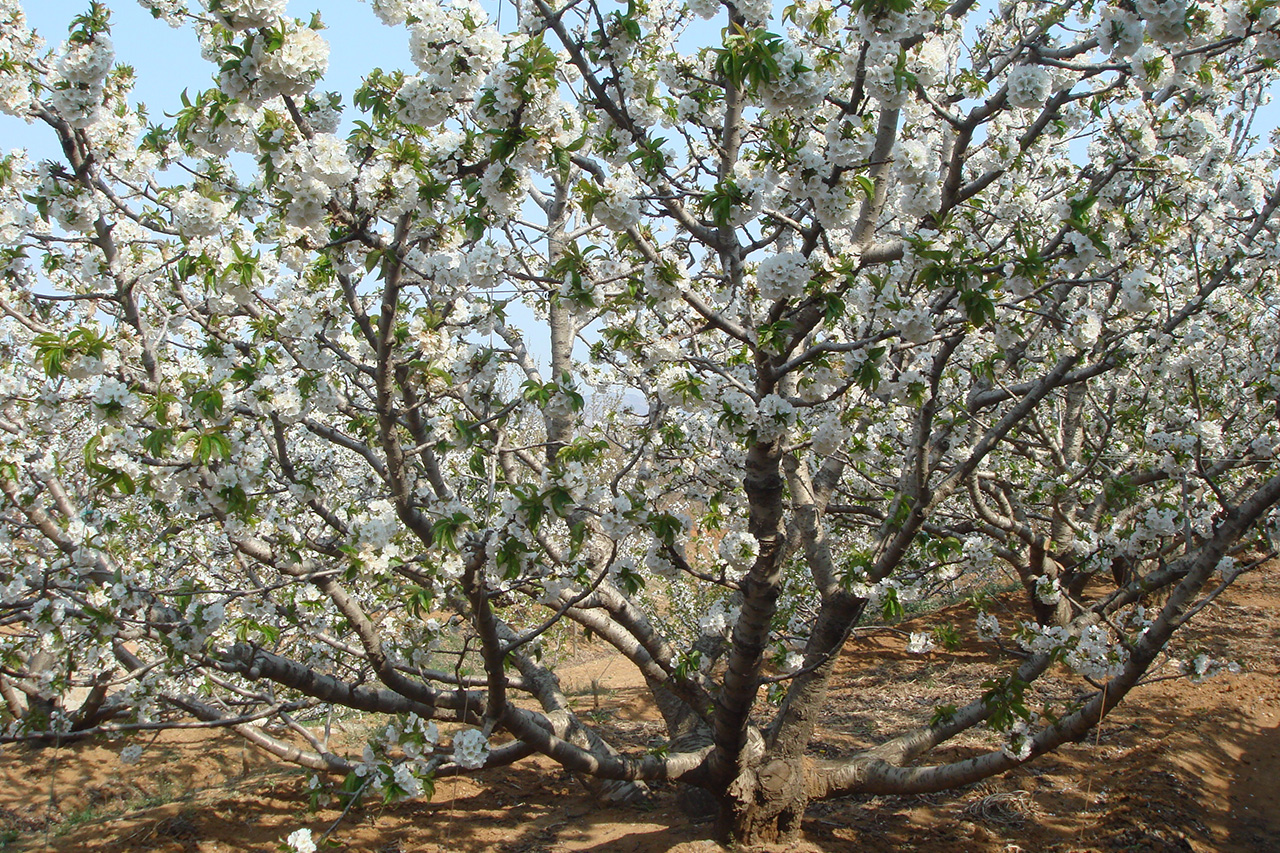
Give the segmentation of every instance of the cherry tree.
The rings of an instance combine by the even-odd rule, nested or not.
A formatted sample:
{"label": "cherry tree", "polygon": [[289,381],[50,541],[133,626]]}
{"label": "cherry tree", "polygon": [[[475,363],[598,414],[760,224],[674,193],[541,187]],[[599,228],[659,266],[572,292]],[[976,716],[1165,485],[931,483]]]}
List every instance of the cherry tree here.
{"label": "cherry tree", "polygon": [[[229,726],[266,751],[391,799],[421,796],[437,778],[549,755],[601,797],[629,802],[663,779],[700,789],[724,836],[751,843],[795,836],[809,801],[855,793],[906,794],[953,789],[1011,769],[1082,736],[1159,666],[1175,633],[1239,575],[1275,553],[1280,403],[1276,145],[1259,130],[1280,55],[1280,6],[1273,0],[974,3],[970,0],[805,0],[780,8],[762,0],[526,0],[498,9],[467,0],[370,0],[373,14],[405,35],[414,68],[371,71],[349,99],[324,89],[329,44],[319,17],[293,17],[283,0],[141,0],[157,17],[196,32],[214,78],[172,117],[149,116],[130,99],[133,69],[115,63],[107,8],[95,2],[47,47],[14,0],[0,0],[0,110],[46,128],[60,156],[39,162],[16,150],[0,161],[0,679],[5,741],[56,741],[184,725]],[[1020,617],[972,598],[978,632],[1004,649],[1007,670],[864,750],[822,759],[808,753],[839,652],[859,624],[1002,583],[1015,591]],[[640,755],[621,752],[569,707],[542,641],[569,625],[609,644],[641,673],[668,728],[667,745]],[[338,706],[387,716],[362,754],[336,754],[298,716]],[[1038,680],[1052,671],[1078,679],[1080,700],[1051,714],[1037,705]],[[988,750],[957,761],[934,753],[964,732],[985,732]],[[1184,668],[1198,678],[1225,664],[1197,657]],[[945,656],[920,634],[907,649]]]}

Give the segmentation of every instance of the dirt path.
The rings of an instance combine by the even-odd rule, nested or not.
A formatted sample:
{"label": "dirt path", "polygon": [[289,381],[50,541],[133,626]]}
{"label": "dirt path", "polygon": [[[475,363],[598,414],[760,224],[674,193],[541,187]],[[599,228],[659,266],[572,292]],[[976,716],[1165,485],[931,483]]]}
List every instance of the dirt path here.
{"label": "dirt path", "polygon": [[[903,798],[855,797],[813,805],[805,824],[805,850],[914,850],[923,853],[1171,851],[1280,852],[1280,568],[1245,576],[1201,620],[1183,653],[1231,654],[1245,669],[1194,685],[1180,679],[1147,685],[1105,721],[1102,730],[1016,773],[953,794]],[[58,749],[0,748],[0,851],[179,851],[191,853],[274,850],[288,832],[306,825],[318,836],[340,816],[332,806],[309,812],[305,773],[279,769],[226,734],[168,733],[148,744],[138,765],[126,766],[117,759],[123,743],[88,744]],[[433,801],[357,808],[341,823],[331,849],[385,853],[583,851],[711,853],[710,823],[694,821],[677,808],[673,788],[658,788],[652,810],[596,806],[570,777],[541,758],[516,767],[439,783]],[[990,649],[962,630],[965,644],[959,656],[913,657],[901,653],[902,637],[892,632],[870,632],[851,643],[834,683],[830,718],[814,748],[834,755],[925,718],[934,705],[971,691],[995,665]],[[661,727],[631,668],[602,650],[587,648],[563,675],[576,707],[634,750],[661,736]],[[943,610],[909,626],[915,630],[966,616]],[[955,745],[956,752],[980,745],[977,739]],[[346,725],[352,738],[360,727],[358,719]],[[885,682],[900,686],[886,695]]]}

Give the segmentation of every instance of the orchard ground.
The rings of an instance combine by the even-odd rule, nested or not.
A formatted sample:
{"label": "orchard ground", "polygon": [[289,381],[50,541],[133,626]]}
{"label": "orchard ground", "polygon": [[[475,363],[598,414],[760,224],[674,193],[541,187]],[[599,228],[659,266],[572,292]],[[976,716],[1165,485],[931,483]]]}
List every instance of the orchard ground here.
{"label": "orchard ground", "polygon": [[[916,797],[851,797],[814,804],[806,816],[802,850],[1027,851],[1223,851],[1261,853],[1280,850],[1280,590],[1280,564],[1274,563],[1237,581],[1196,623],[1174,654],[1233,656],[1244,669],[1196,684],[1158,679],[1139,690],[1082,743],[1074,744],[1011,774],[950,794]],[[309,826],[317,838],[341,816],[335,804],[309,812],[307,774],[275,765],[229,734],[187,730],[140,741],[146,748],[135,766],[119,762],[123,741],[41,749],[13,746],[0,749],[0,850],[205,853],[273,850],[290,831]],[[594,803],[574,780],[540,759],[468,778],[439,780],[431,803],[363,804],[347,814],[331,837],[338,850],[395,853],[449,851],[630,851],[636,853],[721,851],[710,839],[712,822],[687,815],[677,787],[656,788],[652,808],[605,807]],[[894,627],[863,630],[847,647],[833,686],[831,712],[812,748],[826,755],[841,754],[929,715],[934,705],[962,698],[996,670],[994,648],[975,637],[962,606],[940,610]],[[579,713],[597,724],[618,745],[637,751],[661,740],[662,727],[639,678],[624,660],[594,644],[581,644],[561,675]],[[963,646],[949,661],[904,653],[906,633],[955,624]],[[356,745],[367,725],[354,718],[341,724],[334,736]],[[1069,702],[1066,681],[1051,681],[1039,697]],[[981,745],[977,737],[954,745],[949,758]],[[902,685],[887,700],[886,685]]]}

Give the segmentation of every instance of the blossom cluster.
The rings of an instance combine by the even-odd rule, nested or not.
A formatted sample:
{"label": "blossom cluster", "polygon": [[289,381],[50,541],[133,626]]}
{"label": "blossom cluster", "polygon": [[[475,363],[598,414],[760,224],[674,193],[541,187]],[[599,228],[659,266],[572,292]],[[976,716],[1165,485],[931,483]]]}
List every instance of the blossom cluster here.
{"label": "blossom cluster", "polygon": [[761,262],[756,278],[757,284],[762,298],[771,302],[778,299],[799,296],[810,279],[810,272],[807,259],[799,253],[792,251],[778,254],[770,257]]}
{"label": "blossom cluster", "polygon": [[59,52],[54,72],[50,77],[50,102],[73,127],[84,128],[91,126],[97,118],[104,94],[104,83],[114,61],[114,48],[110,38],[106,33],[96,32],[90,39],[65,42]]}
{"label": "blossom cluster", "polygon": [[230,98],[251,103],[260,103],[279,96],[299,96],[310,92],[328,69],[329,44],[316,30],[285,19],[269,34],[258,33],[247,36],[239,51],[223,63],[218,80],[221,91]]}

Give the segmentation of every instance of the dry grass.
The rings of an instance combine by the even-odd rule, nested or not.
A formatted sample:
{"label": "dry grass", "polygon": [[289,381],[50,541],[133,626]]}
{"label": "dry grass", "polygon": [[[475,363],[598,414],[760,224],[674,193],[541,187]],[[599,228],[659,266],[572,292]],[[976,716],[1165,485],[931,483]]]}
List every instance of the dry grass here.
{"label": "dry grass", "polygon": [[1034,821],[1044,816],[1044,810],[1037,805],[1029,792],[1024,790],[992,793],[982,796],[966,805],[961,813],[964,820],[979,821],[989,825],[1012,827],[1022,827],[1029,821]]}

